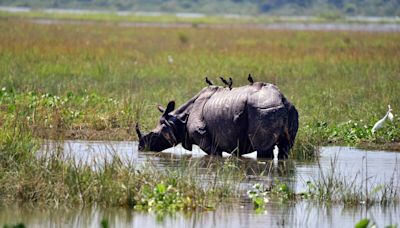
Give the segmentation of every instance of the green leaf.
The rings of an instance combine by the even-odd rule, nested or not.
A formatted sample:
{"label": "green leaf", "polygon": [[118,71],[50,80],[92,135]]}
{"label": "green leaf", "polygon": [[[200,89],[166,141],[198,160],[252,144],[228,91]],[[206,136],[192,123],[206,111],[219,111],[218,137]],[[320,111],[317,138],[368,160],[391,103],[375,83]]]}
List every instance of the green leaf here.
{"label": "green leaf", "polygon": [[108,228],[109,227],[109,223],[107,219],[103,218],[101,221],[101,227],[104,228]]}
{"label": "green leaf", "polygon": [[284,184],[281,184],[279,189],[280,189],[281,192],[285,192],[285,193],[289,192],[289,189],[287,185],[283,183]]}
{"label": "green leaf", "polygon": [[260,208],[264,206],[264,199],[261,197],[255,197],[253,201],[254,207],[256,208]]}
{"label": "green leaf", "polygon": [[370,222],[370,220],[365,218],[366,219],[361,219],[355,226],[355,228],[367,228]]}
{"label": "green leaf", "polygon": [[10,104],[8,107],[8,111],[9,113],[13,113],[15,110],[16,109],[16,105],[14,104]]}
{"label": "green leaf", "polygon": [[166,186],[162,183],[161,183],[157,185],[156,188],[156,192],[160,194],[164,194],[166,191]]}

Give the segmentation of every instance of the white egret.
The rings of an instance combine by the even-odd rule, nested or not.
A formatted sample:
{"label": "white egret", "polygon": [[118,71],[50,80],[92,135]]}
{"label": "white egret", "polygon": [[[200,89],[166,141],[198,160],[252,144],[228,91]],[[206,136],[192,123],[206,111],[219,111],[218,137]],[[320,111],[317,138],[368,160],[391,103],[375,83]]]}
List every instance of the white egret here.
{"label": "white egret", "polygon": [[174,60],[171,55],[168,55],[167,58],[168,58],[168,62],[169,64],[173,64],[174,62]]}
{"label": "white egret", "polygon": [[382,128],[386,120],[389,119],[391,121],[393,121],[393,117],[392,110],[390,105],[388,105],[388,110],[386,114],[383,118],[376,122],[371,131],[373,132],[371,133],[375,133],[378,129]]}
{"label": "white egret", "polygon": [[278,160],[279,149],[277,145],[276,144],[273,150],[273,158],[274,156],[273,161],[275,162],[279,161]]}

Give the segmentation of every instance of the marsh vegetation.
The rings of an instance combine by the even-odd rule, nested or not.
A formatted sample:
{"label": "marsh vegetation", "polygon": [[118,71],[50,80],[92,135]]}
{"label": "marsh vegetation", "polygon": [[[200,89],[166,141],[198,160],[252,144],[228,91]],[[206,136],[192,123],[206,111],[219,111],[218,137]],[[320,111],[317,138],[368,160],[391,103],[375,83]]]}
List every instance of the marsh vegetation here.
{"label": "marsh vegetation", "polygon": [[[236,86],[247,84],[246,75],[251,71],[257,80],[276,84],[282,91],[298,108],[300,115],[300,127],[297,146],[302,147],[309,144],[315,145],[338,144],[356,145],[370,143],[390,143],[400,141],[399,118],[395,109],[400,106],[397,98],[399,71],[399,56],[398,33],[336,32],[278,31],[248,29],[144,28],[129,28],[100,24],[84,25],[64,24],[44,25],[11,19],[0,21],[1,32],[0,77],[1,88],[0,98],[2,125],[21,115],[27,128],[39,136],[54,137],[48,130],[57,129],[67,138],[114,139],[136,139],[130,131],[133,123],[140,120],[145,130],[150,130],[159,114],[154,105],[165,104],[171,99],[181,104],[205,86],[204,76],[214,79],[221,75],[233,77]],[[394,110],[395,121],[373,136],[370,130],[375,122],[385,114],[387,104],[391,104]],[[168,62],[168,55],[174,59],[173,63]]]}
{"label": "marsh vegetation", "polygon": [[[73,23],[39,24],[30,21],[3,17],[0,21],[0,135],[0,205],[20,203],[56,207],[89,206],[93,205],[126,207],[144,211],[154,210],[162,212],[208,210],[216,208],[219,203],[243,199],[252,185],[238,191],[238,182],[251,176],[236,157],[206,164],[215,184],[204,185],[197,177],[204,164],[182,159],[178,168],[160,170],[149,164],[141,168],[132,163],[125,163],[116,157],[97,169],[62,157],[63,149],[47,158],[37,154],[43,139],[137,140],[133,126],[138,120],[146,131],[152,128],[159,116],[156,106],[174,99],[180,105],[205,86],[204,77],[215,79],[221,75],[233,78],[235,86],[247,84],[247,74],[251,72],[256,80],[274,83],[296,106],[300,114],[300,128],[291,159],[313,160],[317,157],[316,148],[323,145],[345,145],[399,149],[400,127],[398,90],[400,92],[400,54],[399,33],[262,30],[241,28],[189,28],[123,27],[110,24],[77,24]],[[398,203],[398,182],[378,183],[374,186],[364,183],[362,190],[335,171],[332,164],[332,172],[310,182],[308,191],[297,191],[283,182],[275,182],[266,189],[258,188],[261,197],[274,195],[274,199],[294,202],[302,198],[345,205]],[[384,115],[388,104],[393,107],[394,120],[375,134],[370,133],[374,123]],[[253,204],[263,207],[262,202]],[[292,172],[283,168],[284,173]]]}
{"label": "marsh vegetation", "polygon": [[[364,151],[337,147],[322,149],[319,163],[304,161],[289,160],[276,163],[270,160],[257,160],[251,157],[242,158],[230,157],[221,158],[206,156],[197,148],[192,156],[175,148],[163,153],[141,153],[134,149],[137,142],[48,141],[38,151],[39,160],[32,159],[29,163],[30,170],[23,169],[23,164],[18,168],[6,172],[1,184],[9,187],[3,190],[0,214],[0,220],[10,223],[20,222],[46,224],[48,216],[55,216],[53,222],[64,221],[68,224],[97,224],[103,216],[109,218],[112,224],[139,224],[158,220],[162,224],[207,224],[213,221],[217,224],[245,224],[243,218],[249,216],[254,217],[251,222],[298,224],[308,225],[315,224],[333,224],[354,225],[360,218],[367,217],[379,224],[396,224],[398,215],[397,206],[399,202],[399,163],[395,161],[396,153]],[[334,218],[337,213],[346,218],[337,222]],[[50,215],[46,211],[53,207],[57,212]],[[223,219],[223,217],[233,215],[237,219]],[[220,219],[210,219],[215,215]],[[65,165],[53,165],[57,162]],[[45,219],[39,221],[37,216]],[[33,175],[27,171],[34,171]],[[383,165],[386,169],[380,170]]]}

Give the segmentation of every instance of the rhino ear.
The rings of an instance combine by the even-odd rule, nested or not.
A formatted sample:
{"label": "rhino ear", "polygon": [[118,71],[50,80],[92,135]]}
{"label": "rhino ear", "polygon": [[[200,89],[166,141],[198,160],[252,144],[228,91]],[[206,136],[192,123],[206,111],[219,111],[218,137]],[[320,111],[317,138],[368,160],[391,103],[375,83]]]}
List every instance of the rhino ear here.
{"label": "rhino ear", "polygon": [[167,107],[164,112],[163,116],[167,115],[168,114],[174,110],[175,106],[175,101],[170,101],[167,106]]}
{"label": "rhino ear", "polygon": [[183,124],[186,124],[187,120],[189,116],[189,114],[187,113],[183,113],[179,115],[178,118]]}
{"label": "rhino ear", "polygon": [[157,109],[162,113],[166,112],[165,111],[165,107],[164,109],[161,105],[157,105]]}

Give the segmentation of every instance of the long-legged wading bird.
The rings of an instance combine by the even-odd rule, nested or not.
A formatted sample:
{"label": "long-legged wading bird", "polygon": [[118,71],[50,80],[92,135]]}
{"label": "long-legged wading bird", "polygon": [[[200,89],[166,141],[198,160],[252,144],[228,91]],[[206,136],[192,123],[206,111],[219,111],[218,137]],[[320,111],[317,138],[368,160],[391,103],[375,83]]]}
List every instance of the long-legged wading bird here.
{"label": "long-legged wading bird", "polygon": [[254,81],[250,73],[249,72],[248,78],[247,78],[250,83],[251,86],[254,82]]}
{"label": "long-legged wading bird", "polygon": [[378,129],[382,128],[386,120],[389,119],[391,121],[393,121],[393,117],[392,110],[390,105],[388,105],[388,110],[386,114],[383,118],[376,122],[371,131],[373,133],[375,133]]}
{"label": "long-legged wading bird", "polygon": [[208,85],[212,86],[213,84],[213,82],[212,81],[207,78],[209,77],[205,77],[205,80]]}

